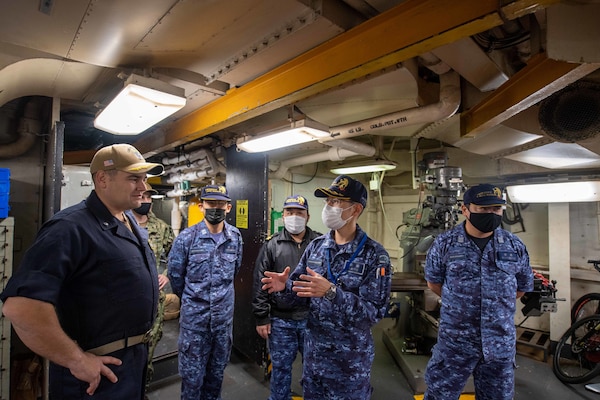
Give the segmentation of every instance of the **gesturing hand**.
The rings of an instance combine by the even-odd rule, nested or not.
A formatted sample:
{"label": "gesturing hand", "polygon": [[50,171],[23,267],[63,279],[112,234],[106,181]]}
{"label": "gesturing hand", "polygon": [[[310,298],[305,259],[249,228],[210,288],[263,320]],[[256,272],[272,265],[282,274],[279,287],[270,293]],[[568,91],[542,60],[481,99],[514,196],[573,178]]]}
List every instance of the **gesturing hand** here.
{"label": "gesturing hand", "polygon": [[307,267],[307,274],[301,274],[299,277],[300,280],[294,281],[292,290],[296,292],[299,297],[323,297],[332,284],[326,278]]}
{"label": "gesturing hand", "polygon": [[267,291],[270,293],[282,291],[285,289],[285,285],[290,273],[290,268],[288,265],[283,272],[279,273],[274,272],[270,271],[265,271],[265,277],[260,280],[263,284],[262,289]]}

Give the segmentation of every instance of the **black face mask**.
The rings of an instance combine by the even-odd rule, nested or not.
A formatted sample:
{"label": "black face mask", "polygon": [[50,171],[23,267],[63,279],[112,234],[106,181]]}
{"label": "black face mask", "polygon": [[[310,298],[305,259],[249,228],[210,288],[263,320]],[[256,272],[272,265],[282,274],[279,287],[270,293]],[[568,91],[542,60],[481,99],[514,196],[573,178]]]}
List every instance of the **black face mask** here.
{"label": "black face mask", "polygon": [[147,215],[150,211],[150,210],[152,203],[142,203],[141,206],[135,209],[133,209],[133,211],[140,215]]}
{"label": "black face mask", "polygon": [[205,217],[206,221],[212,225],[216,225],[223,221],[224,221],[226,213],[224,209],[216,208],[209,208],[204,210]]}
{"label": "black face mask", "polygon": [[469,218],[470,223],[478,230],[484,233],[488,233],[494,231],[498,227],[499,227],[502,221],[502,216],[494,213],[475,213],[471,212]]}

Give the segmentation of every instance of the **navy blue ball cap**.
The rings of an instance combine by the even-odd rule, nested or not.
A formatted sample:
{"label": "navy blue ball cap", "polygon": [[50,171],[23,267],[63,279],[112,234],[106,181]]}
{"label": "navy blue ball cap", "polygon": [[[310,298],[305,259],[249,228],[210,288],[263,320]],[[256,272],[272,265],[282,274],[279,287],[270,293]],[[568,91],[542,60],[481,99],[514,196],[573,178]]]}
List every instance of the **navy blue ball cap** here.
{"label": "navy blue ball cap", "polygon": [[506,200],[503,198],[502,191],[499,187],[489,184],[479,184],[471,187],[463,194],[463,202],[465,205],[472,204],[479,206],[499,206],[506,205]]}
{"label": "navy blue ball cap", "polygon": [[293,196],[288,196],[285,200],[283,206],[284,209],[288,208],[292,208],[303,209],[308,211],[308,202],[306,198],[300,195],[291,195]]}
{"label": "navy blue ball cap", "polygon": [[317,188],[313,194],[317,197],[325,198],[329,197],[338,198],[344,200],[350,200],[361,204],[365,209],[367,200],[367,191],[364,185],[360,182],[346,175],[337,176],[328,188]]}
{"label": "navy blue ball cap", "polygon": [[222,200],[231,201],[227,191],[226,187],[221,185],[208,185],[203,187],[201,191],[200,200]]}

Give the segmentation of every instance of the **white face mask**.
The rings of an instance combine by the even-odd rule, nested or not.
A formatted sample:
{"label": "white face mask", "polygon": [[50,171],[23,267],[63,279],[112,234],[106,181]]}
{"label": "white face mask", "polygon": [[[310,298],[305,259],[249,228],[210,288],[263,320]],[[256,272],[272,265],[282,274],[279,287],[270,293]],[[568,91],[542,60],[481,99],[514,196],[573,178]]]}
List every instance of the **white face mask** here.
{"label": "white face mask", "polygon": [[337,230],[343,227],[353,216],[351,216],[345,220],[341,217],[342,213],[346,210],[352,208],[352,204],[350,207],[343,209],[338,207],[334,207],[327,205],[325,205],[322,211],[322,220],[325,226],[329,229],[333,230]]}
{"label": "white face mask", "polygon": [[291,215],[283,217],[285,229],[292,234],[299,234],[305,230],[307,220],[303,216]]}

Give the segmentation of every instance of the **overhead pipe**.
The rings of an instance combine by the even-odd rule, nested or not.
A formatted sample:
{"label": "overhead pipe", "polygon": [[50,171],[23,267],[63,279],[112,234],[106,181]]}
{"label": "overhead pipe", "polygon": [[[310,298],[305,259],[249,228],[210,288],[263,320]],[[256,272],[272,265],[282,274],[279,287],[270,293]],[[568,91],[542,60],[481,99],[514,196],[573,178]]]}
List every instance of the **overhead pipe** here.
{"label": "overhead pipe", "polygon": [[20,118],[17,131],[18,135],[17,140],[11,143],[2,145],[0,147],[0,158],[13,158],[24,154],[34,145],[37,136],[41,135],[42,124],[39,118],[39,105],[37,100],[33,99],[25,104],[24,115]]}
{"label": "overhead pipe", "polygon": [[358,154],[356,155],[362,155],[370,157],[375,155],[378,151],[374,147],[361,142],[349,139],[340,139],[336,140],[331,140],[323,142],[323,144],[341,149],[347,150],[353,152]]}
{"label": "overhead pipe", "polygon": [[[170,167],[166,170],[167,177],[166,182],[171,184],[180,183],[186,181],[193,181],[200,180],[209,176],[215,176],[216,174],[225,172],[225,167],[218,161],[213,152],[205,149],[201,149],[186,156],[185,161],[197,159],[189,164]],[[179,164],[183,163],[179,156],[166,161],[173,163],[177,157]]]}
{"label": "overhead pipe", "polygon": [[188,181],[195,181],[200,180],[204,178],[213,174],[212,169],[208,168],[203,170],[196,170],[190,171],[183,173],[174,174],[170,175],[167,179],[167,183],[171,184],[183,182]]}
{"label": "overhead pipe", "polygon": [[181,173],[185,171],[209,169],[211,167],[208,159],[199,159],[195,161],[185,165],[181,165],[168,167],[165,168],[165,175]]}
{"label": "overhead pipe", "polygon": [[367,134],[386,134],[384,132],[390,129],[419,124],[424,124],[446,119],[455,114],[460,105],[460,79],[459,74],[452,70],[452,71],[440,75],[440,89],[439,102],[432,104],[392,113],[377,117],[330,128],[330,137],[319,140],[323,143],[330,140],[349,138],[360,136]]}
{"label": "overhead pipe", "polygon": [[201,190],[201,188],[199,188],[193,187],[195,188],[185,189],[179,188],[168,191],[165,195],[169,198],[177,198],[179,197],[197,195]]}
{"label": "overhead pipe", "polygon": [[169,165],[175,165],[188,162],[193,161],[200,159],[207,159],[207,152],[205,148],[201,148],[201,149],[193,151],[187,154],[180,155],[173,157],[164,157],[161,159],[161,163],[166,166]]}
{"label": "overhead pipe", "polygon": [[317,163],[323,161],[341,161],[349,157],[364,155],[365,156],[373,156],[376,151],[374,147],[361,143],[350,140],[341,141],[335,140],[324,144],[334,146],[341,145],[351,147],[353,147],[353,150],[349,150],[339,147],[331,147],[328,151],[295,158],[281,162],[276,170],[271,171],[271,177],[275,179],[282,179],[290,168],[300,165]]}

